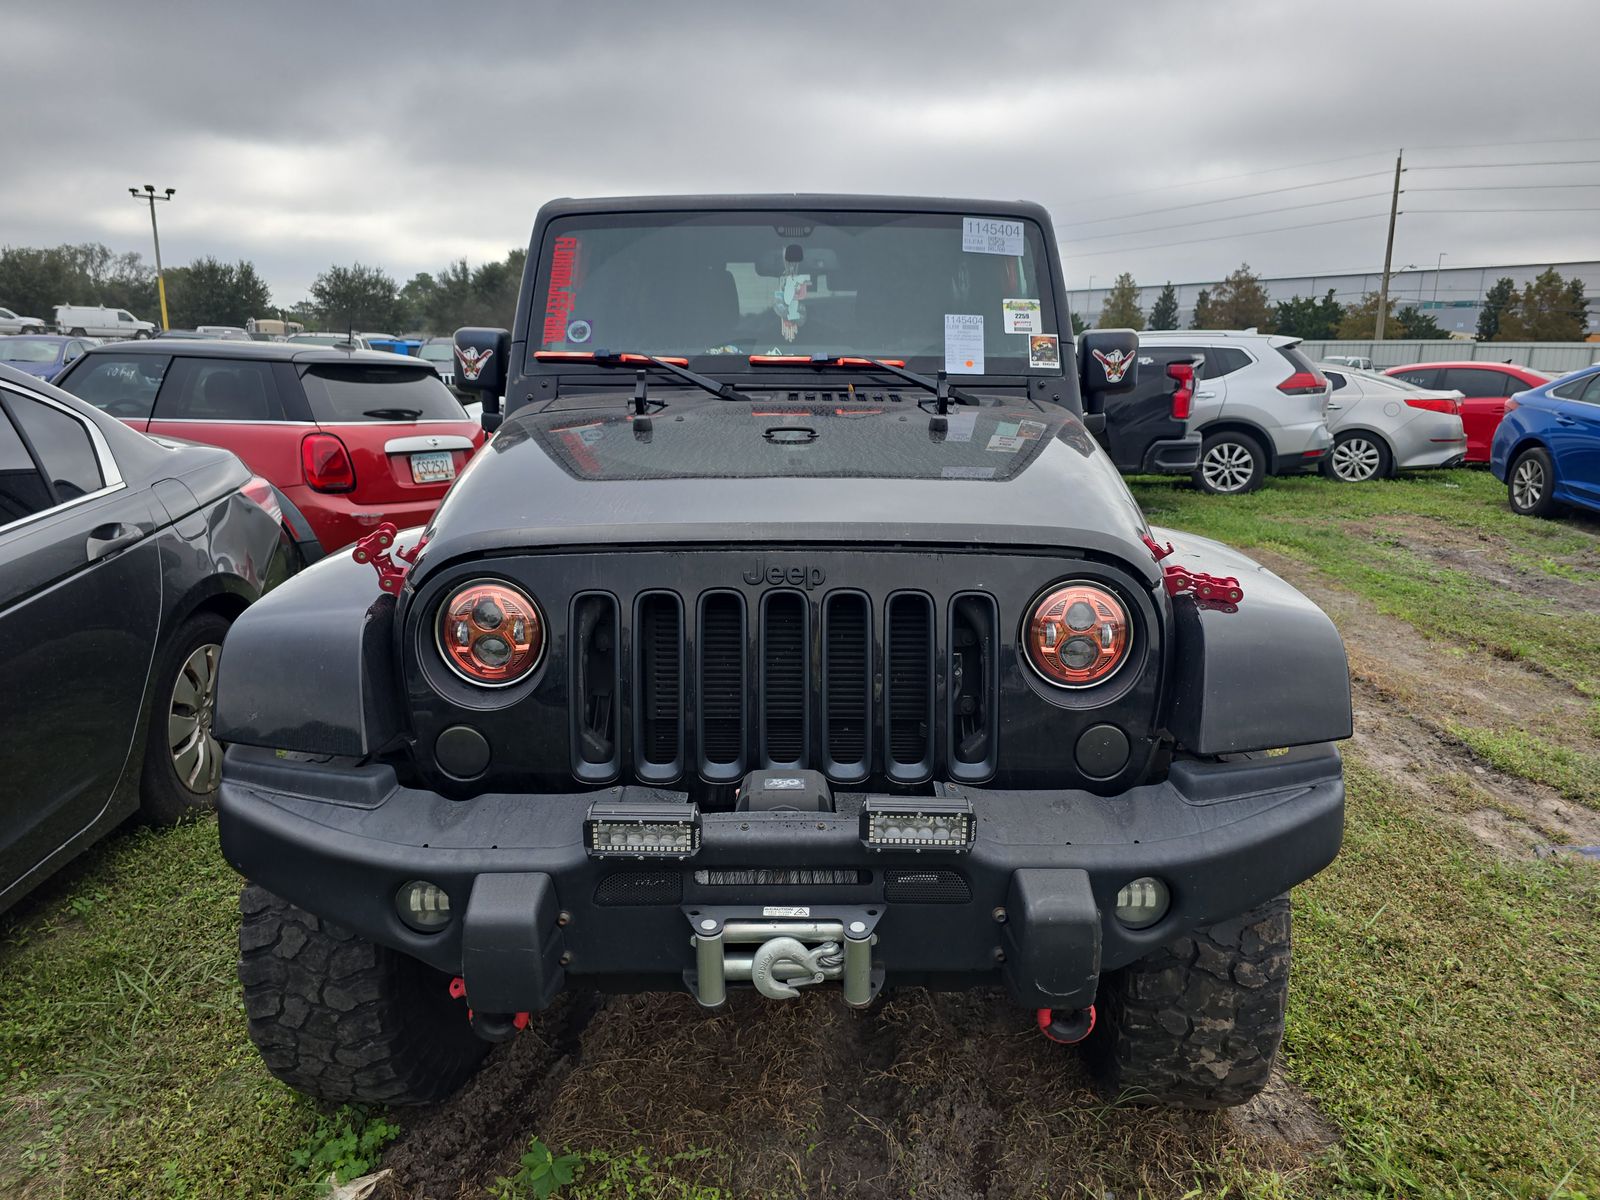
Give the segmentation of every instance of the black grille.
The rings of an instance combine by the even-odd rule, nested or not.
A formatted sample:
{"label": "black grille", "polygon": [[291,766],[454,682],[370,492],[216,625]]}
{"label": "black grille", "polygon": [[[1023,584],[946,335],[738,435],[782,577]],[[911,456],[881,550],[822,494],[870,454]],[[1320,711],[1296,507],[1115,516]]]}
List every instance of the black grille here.
{"label": "black grille", "polygon": [[909,903],[965,903],[971,900],[970,888],[962,876],[955,871],[944,869],[920,870],[906,870],[890,869],[885,876],[885,899],[890,902]]}
{"label": "black grille", "polygon": [[737,777],[743,767],[745,692],[745,654],[744,607],[740,596],[730,593],[712,593],[705,598],[701,614],[700,649],[700,746],[703,765],[712,769],[705,773],[722,778]]}
{"label": "black grille", "polygon": [[600,880],[595,890],[595,904],[605,906],[675,904],[681,899],[681,878],[676,872],[630,871],[611,874]]}
{"label": "black grille", "polygon": [[763,669],[763,730],[766,765],[798,765],[805,759],[807,686],[806,601],[796,593],[779,592],[769,595],[765,603],[761,642]]}
{"label": "black grille", "polygon": [[712,868],[695,871],[695,882],[702,885],[717,886],[857,886],[870,882],[871,871],[858,868]]}
{"label": "black grille", "polygon": [[640,764],[662,769],[645,775],[669,778],[677,775],[682,762],[682,651],[681,608],[677,597],[660,592],[642,596],[638,608],[636,697],[635,709],[638,726],[638,755]]}
{"label": "black grille", "polygon": [[928,776],[932,767],[933,713],[933,668],[934,662],[932,602],[925,594],[903,593],[890,598],[886,628],[886,722],[891,776],[906,781],[920,781]]}
{"label": "black grille", "polygon": [[824,613],[824,714],[829,774],[843,780],[862,779],[869,771],[868,739],[871,689],[870,652],[870,612],[865,596],[843,592],[830,597]]}

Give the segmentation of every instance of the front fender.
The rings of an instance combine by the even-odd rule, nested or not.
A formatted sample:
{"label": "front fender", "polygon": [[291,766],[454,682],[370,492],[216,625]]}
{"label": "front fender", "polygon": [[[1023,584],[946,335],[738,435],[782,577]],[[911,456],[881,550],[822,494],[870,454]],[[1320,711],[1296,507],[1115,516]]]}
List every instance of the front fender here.
{"label": "front fender", "polygon": [[1158,543],[1172,543],[1175,552],[1162,563],[1239,579],[1244,595],[1235,612],[1199,603],[1188,593],[1173,598],[1173,675],[1167,724],[1179,747],[1198,756],[1237,753],[1341,740],[1352,736],[1352,709],[1348,667],[1342,640],[1330,619],[1311,601],[1274,573],[1230,547],[1195,535],[1160,529],[1151,530]]}
{"label": "front fender", "polygon": [[393,665],[393,596],[381,593],[372,566],[355,563],[348,551],[329,556],[252,605],[231,626],[219,664],[214,731],[225,742],[320,755],[363,757],[382,749],[402,730]]}

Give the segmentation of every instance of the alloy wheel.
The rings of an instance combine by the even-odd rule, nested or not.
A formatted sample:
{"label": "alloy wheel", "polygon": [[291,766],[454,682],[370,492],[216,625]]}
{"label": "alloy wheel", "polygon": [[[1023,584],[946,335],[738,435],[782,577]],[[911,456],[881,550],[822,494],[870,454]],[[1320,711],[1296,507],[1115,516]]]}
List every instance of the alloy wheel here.
{"label": "alloy wheel", "polygon": [[1334,447],[1331,458],[1332,470],[1339,479],[1351,482],[1362,482],[1374,478],[1381,463],[1379,448],[1366,438],[1352,437],[1341,441]]}
{"label": "alloy wheel", "polygon": [[1529,456],[1518,463],[1513,473],[1512,490],[1517,506],[1525,510],[1530,510],[1539,504],[1543,496],[1546,484],[1544,467],[1536,458]]}
{"label": "alloy wheel", "polygon": [[221,748],[212,731],[215,697],[216,669],[220,648],[218,644],[205,644],[195,649],[182,666],[175,681],[169,706],[168,725],[168,742],[176,776],[187,790],[198,795],[208,795],[216,789],[220,778]]}
{"label": "alloy wheel", "polygon": [[1248,483],[1254,472],[1254,461],[1247,448],[1236,442],[1223,441],[1216,444],[1205,453],[1201,466],[1202,474],[1209,486],[1219,492],[1232,492],[1240,490]]}

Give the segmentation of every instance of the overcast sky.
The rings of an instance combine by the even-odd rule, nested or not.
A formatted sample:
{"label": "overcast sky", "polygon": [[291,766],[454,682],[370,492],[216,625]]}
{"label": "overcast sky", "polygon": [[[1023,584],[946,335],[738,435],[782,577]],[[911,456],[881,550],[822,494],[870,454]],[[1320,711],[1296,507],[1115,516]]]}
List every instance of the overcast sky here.
{"label": "overcast sky", "polygon": [[[379,264],[401,280],[461,257],[477,263],[526,242],[536,208],[548,197],[698,191],[855,191],[1037,199],[1052,209],[1074,289],[1130,270],[1141,283],[1214,279],[1245,259],[1264,275],[1375,269],[1381,264],[1389,178],[1400,145],[1408,164],[1394,263],[1475,265],[1600,258],[1600,161],[1506,169],[1422,170],[1425,166],[1600,160],[1600,4],[1593,0],[1380,0],[1147,0],[984,3],[525,3],[77,2],[0,2],[0,64],[8,96],[0,141],[0,245],[92,241],[150,255],[148,212],[126,194],[130,184],[178,189],[159,214],[168,265],[205,255],[255,260],[282,305],[296,301],[329,262]],[[1588,209],[1584,211],[1441,213],[1426,209]]]}

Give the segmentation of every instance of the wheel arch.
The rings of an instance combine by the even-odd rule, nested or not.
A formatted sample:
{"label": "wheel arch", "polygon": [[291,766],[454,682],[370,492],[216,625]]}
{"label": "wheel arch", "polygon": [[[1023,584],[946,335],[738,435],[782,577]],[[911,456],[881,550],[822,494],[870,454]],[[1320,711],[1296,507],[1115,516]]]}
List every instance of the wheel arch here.
{"label": "wheel arch", "polygon": [[1394,443],[1390,437],[1382,431],[1374,427],[1366,425],[1355,425],[1347,427],[1342,427],[1332,434],[1333,443],[1337,444],[1339,439],[1351,434],[1363,434],[1376,439],[1382,443],[1389,453],[1392,462],[1398,458]]}
{"label": "wheel arch", "polygon": [[1263,454],[1268,457],[1268,474],[1272,456],[1276,454],[1274,441],[1265,428],[1254,422],[1239,417],[1221,417],[1202,426],[1198,431],[1203,439],[1219,433],[1236,433],[1248,436],[1257,443]]}

